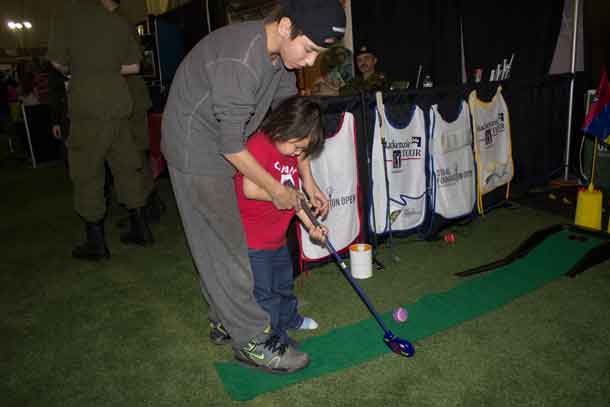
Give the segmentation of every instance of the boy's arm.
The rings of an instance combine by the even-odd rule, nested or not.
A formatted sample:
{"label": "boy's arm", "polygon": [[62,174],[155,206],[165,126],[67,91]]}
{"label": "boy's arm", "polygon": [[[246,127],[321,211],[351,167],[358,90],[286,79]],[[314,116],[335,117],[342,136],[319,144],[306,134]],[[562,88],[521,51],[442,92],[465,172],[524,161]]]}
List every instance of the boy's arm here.
{"label": "boy's arm", "polygon": [[330,207],[328,199],[324,193],[319,188],[311,173],[310,161],[309,158],[303,158],[299,157],[298,161],[299,173],[302,180],[302,185],[304,190],[307,194],[317,214],[321,216],[323,220],[327,215]]}
{"label": "boy's arm", "polygon": [[298,211],[297,210],[296,215],[302,223],[306,230],[307,230],[311,240],[324,244],[328,232],[325,226],[318,224],[318,226],[314,225],[307,215],[303,209],[302,209]]}

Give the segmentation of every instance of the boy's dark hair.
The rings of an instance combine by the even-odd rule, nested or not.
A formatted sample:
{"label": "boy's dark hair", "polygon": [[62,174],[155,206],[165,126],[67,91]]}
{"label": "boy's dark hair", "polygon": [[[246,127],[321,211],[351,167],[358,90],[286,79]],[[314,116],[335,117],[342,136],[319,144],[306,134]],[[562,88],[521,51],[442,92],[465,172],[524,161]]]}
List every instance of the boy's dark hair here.
{"label": "boy's dark hair", "polygon": [[288,13],[285,7],[284,8],[281,3],[275,6],[270,10],[269,14],[265,17],[264,22],[266,24],[278,22],[284,17],[289,18],[292,24],[291,29],[291,39],[294,39],[300,35],[303,35],[303,31],[295,24],[294,20]]}
{"label": "boy's dark hair", "polygon": [[299,96],[292,96],[284,101],[266,117],[260,127],[260,130],[268,135],[273,142],[286,142],[292,140],[301,140],[309,137],[309,143],[307,147],[303,152],[304,157],[315,156],[321,152],[324,144],[324,135],[322,123],[322,112],[319,104],[308,98]]}

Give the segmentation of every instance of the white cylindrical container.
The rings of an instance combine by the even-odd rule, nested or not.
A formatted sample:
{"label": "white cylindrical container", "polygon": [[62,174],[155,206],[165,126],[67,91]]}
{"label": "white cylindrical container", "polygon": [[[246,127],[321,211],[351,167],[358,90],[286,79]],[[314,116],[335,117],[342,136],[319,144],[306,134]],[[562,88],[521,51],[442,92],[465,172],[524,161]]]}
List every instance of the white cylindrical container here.
{"label": "white cylindrical container", "polygon": [[350,251],[350,268],[352,276],[357,279],[366,279],[372,277],[372,246],[364,243],[357,243],[359,244],[354,244],[349,247]]}

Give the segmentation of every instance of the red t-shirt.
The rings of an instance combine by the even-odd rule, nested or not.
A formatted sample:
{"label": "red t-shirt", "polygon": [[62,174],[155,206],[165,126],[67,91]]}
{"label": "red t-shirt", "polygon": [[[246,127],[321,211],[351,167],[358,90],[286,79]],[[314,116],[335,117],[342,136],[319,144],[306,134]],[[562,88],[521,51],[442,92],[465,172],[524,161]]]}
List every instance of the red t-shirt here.
{"label": "red t-shirt", "polygon": [[[242,173],[236,173],[234,178],[238,204],[249,248],[263,250],[274,250],[286,245],[286,231],[295,212],[294,210],[277,210],[272,202],[255,200],[246,198],[243,192],[243,177]],[[282,184],[287,184],[290,180],[295,188],[299,188],[298,159],[294,157],[282,155],[271,141],[267,135],[261,132],[257,132],[249,138],[246,144],[246,148],[256,159],[263,168]]]}

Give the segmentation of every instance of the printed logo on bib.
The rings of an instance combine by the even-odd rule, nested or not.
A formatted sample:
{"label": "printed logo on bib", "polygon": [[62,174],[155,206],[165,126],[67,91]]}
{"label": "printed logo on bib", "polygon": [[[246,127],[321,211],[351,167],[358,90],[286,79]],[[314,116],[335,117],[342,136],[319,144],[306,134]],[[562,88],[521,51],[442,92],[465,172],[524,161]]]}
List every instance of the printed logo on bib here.
{"label": "printed logo on bib", "polygon": [[390,141],[386,143],[386,155],[393,157],[387,161],[392,163],[392,172],[401,172],[403,168],[402,161],[411,160],[419,160],[423,158],[422,145],[422,137],[416,136],[412,137],[410,142],[404,142]]}
{"label": "printed logo on bib", "polygon": [[494,161],[489,163],[485,166],[484,170],[486,174],[484,181],[486,185],[492,185],[497,182],[502,180],[507,176],[511,175],[511,168],[510,163],[499,163]]}
{"label": "printed logo on bib", "polygon": [[482,143],[479,144],[483,147],[487,149],[492,148],[495,142],[496,137],[505,131],[504,113],[499,111],[497,119],[486,123],[477,127],[477,132],[482,133],[483,137],[478,140]]}
{"label": "printed logo on bib", "polygon": [[401,168],[401,151],[399,150],[394,150],[393,153],[393,168],[396,169]]}
{"label": "printed logo on bib", "polygon": [[354,205],[356,201],[356,194],[351,194],[340,196],[334,196],[334,191],[333,187],[327,187],[326,191],[329,201],[330,210],[340,207],[348,205]]}
{"label": "printed logo on bib", "polygon": [[437,182],[439,187],[447,187],[455,185],[461,181],[468,178],[472,178],[473,174],[473,170],[472,169],[460,171],[457,163],[456,163],[453,169],[447,168],[441,168],[437,169],[435,173]]}
{"label": "printed logo on bib", "polygon": [[403,205],[403,207],[399,209],[392,210],[390,213],[389,220],[392,225],[397,221],[400,216],[408,217],[409,216],[415,216],[421,213],[421,208],[411,208],[407,206],[408,202],[402,197],[403,201],[402,202],[392,199],[392,203],[393,202],[399,205]]}

